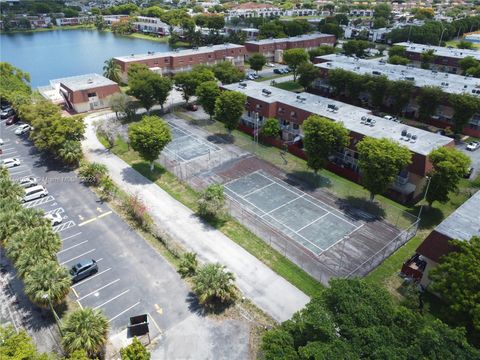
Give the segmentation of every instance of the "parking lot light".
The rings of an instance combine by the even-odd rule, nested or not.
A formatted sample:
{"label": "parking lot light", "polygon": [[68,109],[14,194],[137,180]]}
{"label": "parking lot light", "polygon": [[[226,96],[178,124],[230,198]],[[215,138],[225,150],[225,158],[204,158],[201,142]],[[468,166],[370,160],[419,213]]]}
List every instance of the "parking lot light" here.
{"label": "parking lot light", "polygon": [[60,319],[57,314],[51,302],[48,294],[44,294],[43,297],[43,299],[47,300],[50,308],[52,312],[56,322],[61,336],[63,336]]}

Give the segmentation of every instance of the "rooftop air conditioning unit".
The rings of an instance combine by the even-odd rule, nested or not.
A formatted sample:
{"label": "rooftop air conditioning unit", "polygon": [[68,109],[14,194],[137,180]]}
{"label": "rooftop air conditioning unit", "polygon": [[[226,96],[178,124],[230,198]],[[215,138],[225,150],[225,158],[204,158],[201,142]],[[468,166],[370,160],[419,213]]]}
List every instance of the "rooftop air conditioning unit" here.
{"label": "rooftop air conditioning unit", "polygon": [[411,142],[414,143],[416,142],[418,138],[417,135],[412,135],[411,138]]}
{"label": "rooftop air conditioning unit", "polygon": [[243,88],[247,87],[247,83],[243,82],[240,82],[239,85],[239,87]]}

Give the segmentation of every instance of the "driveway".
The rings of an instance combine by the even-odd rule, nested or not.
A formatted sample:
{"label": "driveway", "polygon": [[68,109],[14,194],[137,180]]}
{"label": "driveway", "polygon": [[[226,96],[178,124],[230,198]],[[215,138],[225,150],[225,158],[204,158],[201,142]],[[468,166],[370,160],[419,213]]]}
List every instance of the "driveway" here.
{"label": "driveway", "polygon": [[474,151],[470,151],[466,150],[466,148],[467,144],[463,143],[456,145],[456,148],[468,156],[471,160],[471,165],[474,169],[474,170],[470,178],[470,180],[474,180],[476,176],[480,175],[480,149],[478,149]]}
{"label": "driveway", "polygon": [[[110,208],[99,200],[96,194],[82,184],[74,172],[60,166],[48,157],[37,152],[27,137],[14,135],[15,125],[6,127],[3,121],[0,125],[0,136],[5,142],[0,159],[15,157],[21,160],[21,165],[9,170],[13,180],[32,175],[37,178],[39,183],[47,187],[49,196],[25,203],[25,207],[41,209],[48,213],[60,213],[63,219],[62,223],[53,227],[62,239],[62,248],[57,255],[59,263],[69,268],[83,258],[94,258],[98,263],[98,273],[73,285],[70,297],[81,307],[89,307],[102,310],[108,319],[111,328],[110,339],[120,346],[126,345],[126,328],[130,316],[148,313],[150,326],[150,337],[157,340],[156,353],[169,354],[168,358],[182,358],[186,349],[192,349],[200,340],[203,344],[198,353],[198,358],[223,358],[230,357],[232,349],[237,359],[247,358],[249,349],[249,324],[245,321],[213,321],[200,315],[196,302],[189,289],[171,265],[161,256],[122,219]],[[24,325],[33,334],[40,327],[27,321]],[[185,330],[191,335],[187,339],[182,335]],[[218,334],[229,340],[224,341]],[[30,304],[32,310],[38,309]]]}
{"label": "driveway", "polygon": [[235,273],[238,286],[245,296],[249,298],[260,308],[278,321],[284,321],[288,319],[297,311],[304,307],[309,300],[308,296],[277,274],[256,258],[219,231],[202,222],[192,211],[174,199],[159,187],[144,177],[119,158],[106,150],[96,138],[93,122],[99,117],[90,116],[85,119],[87,124],[86,137],[83,146],[86,156],[89,160],[105,164],[108,168],[111,177],[117,185],[130,194],[137,194],[142,198],[155,222],[170,236],[180,242],[187,248],[197,253],[203,261],[214,262],[219,262]]}

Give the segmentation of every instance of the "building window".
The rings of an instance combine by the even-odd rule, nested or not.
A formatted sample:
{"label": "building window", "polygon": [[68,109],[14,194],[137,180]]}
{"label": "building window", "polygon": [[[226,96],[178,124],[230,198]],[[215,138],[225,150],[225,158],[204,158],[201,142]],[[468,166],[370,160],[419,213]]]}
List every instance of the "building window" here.
{"label": "building window", "polygon": [[86,95],[90,98],[91,97],[95,97],[98,95],[94,92],[90,93],[89,93]]}

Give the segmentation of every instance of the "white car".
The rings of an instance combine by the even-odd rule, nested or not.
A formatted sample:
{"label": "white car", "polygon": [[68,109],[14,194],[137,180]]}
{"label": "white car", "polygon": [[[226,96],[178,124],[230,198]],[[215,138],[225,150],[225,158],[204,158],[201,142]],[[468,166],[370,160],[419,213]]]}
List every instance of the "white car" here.
{"label": "white car", "polygon": [[24,188],[28,188],[34,186],[38,184],[37,179],[34,177],[27,177],[20,179],[18,182],[19,185]]}
{"label": "white car", "polygon": [[26,124],[22,124],[17,127],[17,129],[13,132],[17,135],[22,135],[29,132],[31,128],[30,125]]}
{"label": "white car", "polygon": [[0,138],[0,146],[4,145],[4,140]]}
{"label": "white car", "polygon": [[51,225],[54,226],[59,224],[62,223],[63,219],[61,215],[62,214],[56,213],[51,213],[46,215],[45,214],[44,218],[49,220],[51,221]]}
{"label": "white car", "polygon": [[480,149],[480,142],[469,142],[471,143],[467,144],[466,149],[470,151],[474,151],[478,149],[479,147]]}
{"label": "white car", "polygon": [[275,67],[275,64],[271,63],[267,63],[266,66],[269,67]]}
{"label": "white car", "polygon": [[15,167],[20,165],[20,160],[16,158],[8,158],[3,160],[2,165],[5,168],[10,168]]}

